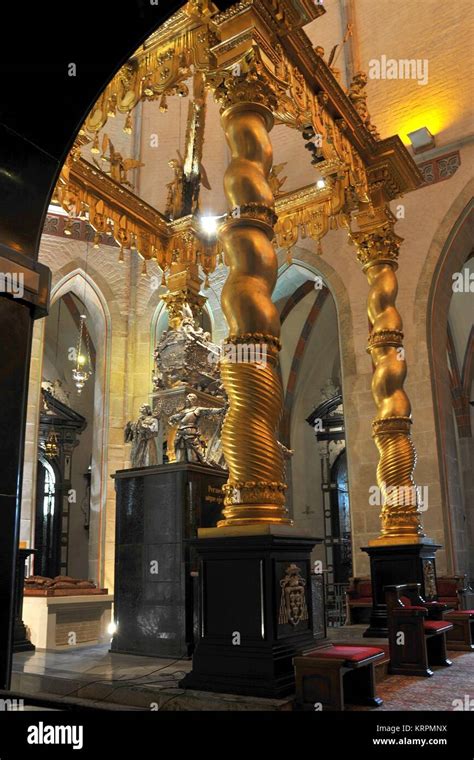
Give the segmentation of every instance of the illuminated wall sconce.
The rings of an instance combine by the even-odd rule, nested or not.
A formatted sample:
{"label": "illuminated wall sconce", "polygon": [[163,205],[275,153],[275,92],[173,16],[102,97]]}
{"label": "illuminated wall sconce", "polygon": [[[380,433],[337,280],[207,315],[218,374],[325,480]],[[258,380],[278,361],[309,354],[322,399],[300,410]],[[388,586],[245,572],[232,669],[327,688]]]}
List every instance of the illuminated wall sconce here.
{"label": "illuminated wall sconce", "polygon": [[426,126],[421,128],[407,134],[412,146],[414,153],[418,154],[429,150],[435,146],[435,141],[434,137]]}

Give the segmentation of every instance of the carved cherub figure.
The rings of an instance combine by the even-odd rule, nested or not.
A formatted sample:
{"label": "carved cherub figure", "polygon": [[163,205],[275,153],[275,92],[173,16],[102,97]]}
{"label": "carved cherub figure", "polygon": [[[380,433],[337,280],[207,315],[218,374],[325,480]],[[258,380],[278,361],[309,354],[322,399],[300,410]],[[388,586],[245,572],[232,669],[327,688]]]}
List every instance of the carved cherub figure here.
{"label": "carved cherub figure", "polygon": [[[108,135],[105,133],[103,137],[102,146],[102,160],[109,163],[109,168],[106,172],[114,180],[120,184],[127,186],[133,189],[133,185],[128,180],[128,172],[136,168],[142,167],[145,165],[138,160],[130,158],[123,158],[122,154],[116,150]],[[95,159],[93,159],[97,167],[101,168]]]}
{"label": "carved cherub figure", "polygon": [[277,164],[273,166],[269,176],[268,181],[275,198],[279,195],[282,188],[287,179],[287,176],[280,178],[279,174],[280,175],[284,168],[287,164],[287,162],[282,162],[284,163]]}

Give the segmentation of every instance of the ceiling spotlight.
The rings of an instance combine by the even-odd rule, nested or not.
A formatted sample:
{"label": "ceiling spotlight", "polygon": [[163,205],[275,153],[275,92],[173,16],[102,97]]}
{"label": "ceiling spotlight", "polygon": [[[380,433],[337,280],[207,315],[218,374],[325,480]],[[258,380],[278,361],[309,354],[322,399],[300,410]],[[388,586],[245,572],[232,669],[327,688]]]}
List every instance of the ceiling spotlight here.
{"label": "ceiling spotlight", "polygon": [[415,154],[421,153],[431,149],[435,146],[435,140],[433,135],[432,135],[427,127],[421,127],[421,128],[407,134],[408,137],[412,145],[413,150]]}
{"label": "ceiling spotlight", "polygon": [[200,221],[201,229],[210,237],[216,235],[218,227],[218,223],[219,217],[208,215],[210,216],[201,216]]}
{"label": "ceiling spotlight", "polygon": [[316,187],[319,189],[323,189],[326,187],[326,183],[324,179],[320,178],[322,179],[318,179],[316,183]]}

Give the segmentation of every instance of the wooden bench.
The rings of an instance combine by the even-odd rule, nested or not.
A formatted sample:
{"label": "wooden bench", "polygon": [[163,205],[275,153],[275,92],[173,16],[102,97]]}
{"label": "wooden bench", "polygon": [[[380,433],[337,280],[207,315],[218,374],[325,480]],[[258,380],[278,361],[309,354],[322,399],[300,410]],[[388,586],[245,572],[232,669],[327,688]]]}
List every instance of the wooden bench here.
{"label": "wooden bench", "polygon": [[387,605],[390,658],[389,673],[403,675],[432,676],[433,672],[429,666],[434,665],[451,666],[451,662],[447,657],[446,635],[454,626],[445,620],[429,619],[430,609],[432,618],[440,613],[440,605],[433,603],[425,603],[420,594],[421,584],[406,584],[402,585],[385,586],[385,592]]}
{"label": "wooden bench", "polygon": [[474,651],[474,609],[469,610],[461,610],[451,611],[444,613],[444,620],[452,624],[453,628],[447,634],[447,644],[449,649],[464,651]]}
{"label": "wooden bench", "polygon": [[382,704],[383,700],[376,696],[376,689],[374,665],[386,655],[381,648],[349,645],[335,645],[330,647],[317,649],[293,659],[296,683],[296,708],[305,711],[325,710],[334,711],[343,711],[346,703],[365,705],[376,707]]}

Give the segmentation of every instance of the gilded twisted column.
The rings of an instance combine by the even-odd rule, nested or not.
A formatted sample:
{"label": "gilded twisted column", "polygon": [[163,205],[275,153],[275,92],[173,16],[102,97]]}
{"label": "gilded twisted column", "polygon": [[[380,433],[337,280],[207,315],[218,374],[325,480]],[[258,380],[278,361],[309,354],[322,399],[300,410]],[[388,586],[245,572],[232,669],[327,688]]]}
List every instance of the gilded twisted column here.
{"label": "gilded twisted column", "polygon": [[227,142],[231,152],[231,160],[224,177],[224,189],[232,211],[219,233],[229,271],[222,293],[222,307],[229,326],[229,335],[221,363],[221,377],[231,403],[222,429],[222,444],[229,471],[229,478],[225,487],[224,519],[218,527],[259,524],[291,524],[285,505],[284,462],[277,440],[276,431],[283,404],[282,389],[277,371],[280,325],[278,312],[271,299],[277,276],[277,259],[272,240],[275,221],[274,200],[268,180],[272,165],[273,154],[269,133],[273,125],[272,112],[266,104],[272,102],[273,94],[255,72],[241,76],[226,75],[215,91],[216,99],[222,103],[221,116]]}
{"label": "gilded twisted column", "polygon": [[373,434],[380,456],[377,472],[377,481],[382,497],[382,508],[381,515],[382,529],[380,537],[370,544],[388,544],[417,543],[424,537],[417,501],[417,492],[413,476],[416,460],[416,451],[411,438],[410,430],[412,422],[410,401],[403,387],[407,372],[407,368],[403,348],[403,323],[396,306],[398,287],[396,274],[399,250],[402,240],[393,230],[394,220],[389,211],[384,211],[385,221],[372,229],[351,235],[358,248],[358,258],[367,277],[369,286],[368,305],[368,315],[371,328],[367,350],[371,355],[374,369],[372,381],[372,391],[377,409],[377,415],[373,423]]}

